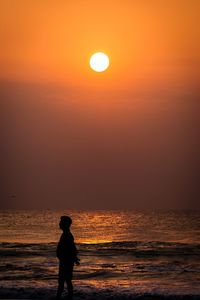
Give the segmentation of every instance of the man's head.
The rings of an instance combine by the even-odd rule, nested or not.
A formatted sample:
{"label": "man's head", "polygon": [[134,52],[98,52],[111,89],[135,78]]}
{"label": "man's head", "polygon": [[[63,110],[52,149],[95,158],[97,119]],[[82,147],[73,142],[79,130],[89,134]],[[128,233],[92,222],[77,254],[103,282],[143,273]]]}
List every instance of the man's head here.
{"label": "man's head", "polygon": [[61,229],[64,231],[69,229],[72,223],[72,219],[68,216],[61,216],[59,226],[60,226],[60,230]]}

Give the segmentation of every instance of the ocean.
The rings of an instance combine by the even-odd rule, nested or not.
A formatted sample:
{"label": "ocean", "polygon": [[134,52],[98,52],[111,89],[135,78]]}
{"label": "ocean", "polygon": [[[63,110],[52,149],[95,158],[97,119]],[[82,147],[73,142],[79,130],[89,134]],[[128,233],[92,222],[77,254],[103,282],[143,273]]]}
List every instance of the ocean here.
{"label": "ocean", "polygon": [[56,256],[56,246],[61,233],[58,224],[61,215],[70,215],[73,220],[71,230],[74,236],[81,262],[80,266],[75,266],[74,275],[75,298],[80,299],[101,299],[105,298],[112,299],[135,299],[142,296],[148,297],[181,297],[188,296],[196,297],[200,296],[200,212],[188,211],[55,211],[51,210],[35,211],[22,211],[9,210],[0,212],[0,252],[1,256],[0,267],[0,298],[37,299],[43,298],[48,299],[55,299],[57,284],[58,262]]}

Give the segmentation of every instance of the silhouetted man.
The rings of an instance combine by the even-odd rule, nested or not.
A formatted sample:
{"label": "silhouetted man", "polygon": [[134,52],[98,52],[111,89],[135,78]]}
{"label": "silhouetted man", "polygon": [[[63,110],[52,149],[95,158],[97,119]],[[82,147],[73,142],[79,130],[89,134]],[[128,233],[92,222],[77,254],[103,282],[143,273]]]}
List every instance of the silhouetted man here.
{"label": "silhouetted man", "polygon": [[67,284],[68,293],[69,299],[72,299],[73,295],[73,287],[72,280],[74,263],[79,264],[79,260],[77,256],[77,250],[74,242],[74,238],[70,230],[70,227],[72,223],[72,219],[68,216],[61,216],[61,219],[59,224],[60,228],[63,232],[58,243],[57,248],[57,256],[59,260],[59,275],[58,282],[57,299],[60,299],[63,291],[64,289],[64,282],[68,283]]}

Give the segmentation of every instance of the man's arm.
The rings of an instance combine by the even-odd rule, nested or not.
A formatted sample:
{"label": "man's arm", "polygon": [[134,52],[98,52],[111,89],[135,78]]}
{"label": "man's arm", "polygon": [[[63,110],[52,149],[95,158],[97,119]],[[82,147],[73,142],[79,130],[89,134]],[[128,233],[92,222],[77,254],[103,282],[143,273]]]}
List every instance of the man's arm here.
{"label": "man's arm", "polygon": [[73,254],[75,264],[79,265],[80,263],[80,259],[78,257],[78,253],[77,248],[75,244],[73,234],[72,236],[72,256]]}

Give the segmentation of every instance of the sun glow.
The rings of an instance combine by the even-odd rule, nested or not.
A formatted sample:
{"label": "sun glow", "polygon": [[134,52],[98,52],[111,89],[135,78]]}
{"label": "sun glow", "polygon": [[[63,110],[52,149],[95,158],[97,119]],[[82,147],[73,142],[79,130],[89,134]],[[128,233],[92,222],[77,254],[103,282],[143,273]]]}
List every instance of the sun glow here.
{"label": "sun glow", "polygon": [[102,72],[106,70],[108,68],[109,64],[109,60],[108,56],[104,53],[103,52],[100,52],[93,54],[90,59],[90,66],[94,71],[98,72]]}
{"label": "sun glow", "polygon": [[111,240],[106,239],[88,239],[84,241],[83,244],[98,244],[107,243],[111,243],[114,242],[110,239]]}

